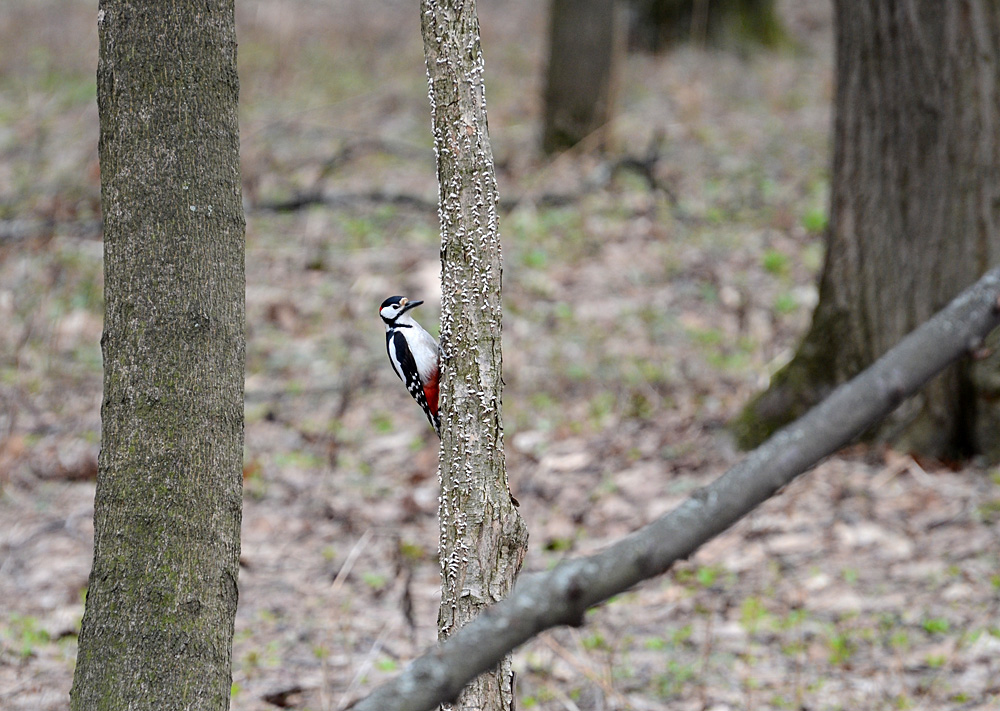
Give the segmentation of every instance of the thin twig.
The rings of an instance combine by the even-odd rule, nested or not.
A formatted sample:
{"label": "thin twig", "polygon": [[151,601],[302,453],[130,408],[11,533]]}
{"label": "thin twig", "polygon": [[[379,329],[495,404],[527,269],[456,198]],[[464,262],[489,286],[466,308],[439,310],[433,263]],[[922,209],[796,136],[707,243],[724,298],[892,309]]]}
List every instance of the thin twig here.
{"label": "thin twig", "polygon": [[336,576],[331,586],[330,593],[330,597],[335,597],[343,586],[349,573],[359,556],[373,536],[373,530],[369,528],[362,535],[352,548]]}
{"label": "thin twig", "polygon": [[382,628],[378,637],[368,652],[341,698],[337,707],[342,707],[360,685],[362,680],[370,670],[373,665],[375,660],[380,652],[389,633],[394,627],[391,621],[385,623]]}

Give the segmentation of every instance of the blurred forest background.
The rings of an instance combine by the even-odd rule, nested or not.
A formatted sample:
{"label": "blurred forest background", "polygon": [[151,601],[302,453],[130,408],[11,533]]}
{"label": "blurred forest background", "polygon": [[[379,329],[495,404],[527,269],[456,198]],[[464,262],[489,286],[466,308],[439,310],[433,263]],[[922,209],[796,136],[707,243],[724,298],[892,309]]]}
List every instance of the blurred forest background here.
{"label": "blurred forest background", "polygon": [[[503,203],[505,407],[509,476],[531,534],[526,570],[544,569],[564,556],[590,552],[668,510],[739,458],[726,425],[791,355],[810,321],[827,217],[833,64],[832,7],[824,0],[776,3],[787,37],[774,48],[710,48],[700,37],[657,53],[629,53],[618,83],[616,118],[601,138],[551,158],[541,153],[548,5],[535,0],[480,0],[491,136]],[[237,3],[243,180],[247,223],[247,414],[242,568],[234,656],[233,709],[333,709],[393,673],[434,640],[438,593],[436,439],[386,363],[378,303],[395,293],[428,300],[418,316],[432,331],[439,292],[436,186],[417,5],[399,0],[241,0]],[[988,709],[1000,701],[1000,471],[983,467],[949,468],[879,447],[855,447],[828,461],[672,572],[591,613],[586,628],[550,631],[515,654],[520,709]],[[0,709],[65,709],[92,553],[92,510],[100,431],[102,266],[95,74],[96,4],[79,0],[0,0],[0,420]]]}

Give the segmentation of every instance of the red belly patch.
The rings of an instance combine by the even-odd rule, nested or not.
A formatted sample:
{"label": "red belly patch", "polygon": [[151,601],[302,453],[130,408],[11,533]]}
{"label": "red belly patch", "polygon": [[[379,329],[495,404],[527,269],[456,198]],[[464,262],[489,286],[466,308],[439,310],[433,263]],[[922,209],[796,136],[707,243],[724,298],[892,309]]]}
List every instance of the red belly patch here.
{"label": "red belly patch", "polygon": [[438,400],[439,390],[437,377],[435,377],[427,384],[423,388],[427,403],[431,413],[436,416],[438,413]]}

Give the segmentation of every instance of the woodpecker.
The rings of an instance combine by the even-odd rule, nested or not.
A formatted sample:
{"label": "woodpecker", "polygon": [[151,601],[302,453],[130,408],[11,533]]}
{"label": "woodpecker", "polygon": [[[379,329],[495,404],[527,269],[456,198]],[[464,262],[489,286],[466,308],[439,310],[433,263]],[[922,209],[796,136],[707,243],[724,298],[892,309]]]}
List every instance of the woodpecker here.
{"label": "woodpecker", "polygon": [[438,410],[439,366],[440,350],[437,342],[408,312],[424,302],[419,300],[413,300],[400,296],[392,296],[383,301],[378,312],[386,328],[387,353],[393,369],[405,385],[410,394],[423,410],[435,431],[440,437],[440,422]]}

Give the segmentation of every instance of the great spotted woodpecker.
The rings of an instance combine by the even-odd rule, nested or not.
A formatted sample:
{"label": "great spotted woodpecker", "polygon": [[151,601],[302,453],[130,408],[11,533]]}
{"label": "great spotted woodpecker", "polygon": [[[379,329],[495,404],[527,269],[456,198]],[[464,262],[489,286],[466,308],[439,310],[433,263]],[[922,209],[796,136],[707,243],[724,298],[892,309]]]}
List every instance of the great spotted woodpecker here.
{"label": "great spotted woodpecker", "polygon": [[388,356],[394,370],[403,382],[410,394],[422,408],[435,431],[440,437],[440,423],[438,411],[439,365],[440,350],[437,341],[407,312],[423,303],[420,299],[415,301],[401,296],[392,296],[383,301],[379,310],[379,314],[386,327],[386,339]]}

